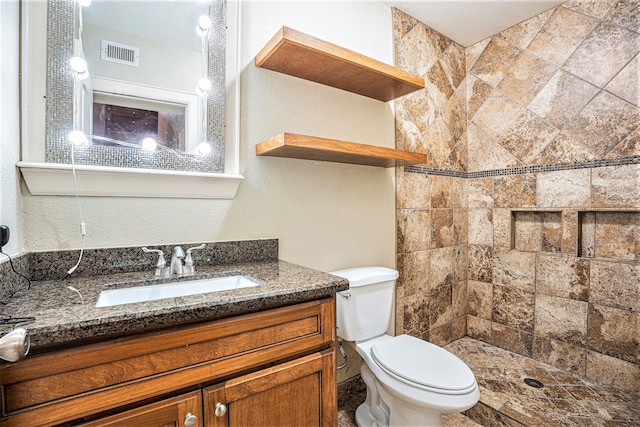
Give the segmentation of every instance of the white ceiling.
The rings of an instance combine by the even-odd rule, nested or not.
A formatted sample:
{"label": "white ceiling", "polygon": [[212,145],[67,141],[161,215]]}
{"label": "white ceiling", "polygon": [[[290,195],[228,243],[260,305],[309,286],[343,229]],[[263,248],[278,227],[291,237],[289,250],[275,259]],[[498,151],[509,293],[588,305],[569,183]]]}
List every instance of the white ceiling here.
{"label": "white ceiling", "polygon": [[503,30],[526,20],[559,4],[566,0],[382,0],[386,3],[401,10],[455,41],[465,47],[469,46],[490,36],[497,34]]}

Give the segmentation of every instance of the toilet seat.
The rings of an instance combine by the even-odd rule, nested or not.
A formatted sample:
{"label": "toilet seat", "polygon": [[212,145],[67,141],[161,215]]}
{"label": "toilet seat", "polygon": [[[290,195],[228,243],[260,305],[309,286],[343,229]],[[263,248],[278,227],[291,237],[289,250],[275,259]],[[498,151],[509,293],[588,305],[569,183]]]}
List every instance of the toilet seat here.
{"label": "toilet seat", "polygon": [[387,373],[398,380],[409,385],[426,390],[443,394],[465,394],[471,392],[477,387],[474,375],[467,365],[451,353],[435,345],[408,335],[400,335],[377,342],[371,346],[370,354],[374,362]]}

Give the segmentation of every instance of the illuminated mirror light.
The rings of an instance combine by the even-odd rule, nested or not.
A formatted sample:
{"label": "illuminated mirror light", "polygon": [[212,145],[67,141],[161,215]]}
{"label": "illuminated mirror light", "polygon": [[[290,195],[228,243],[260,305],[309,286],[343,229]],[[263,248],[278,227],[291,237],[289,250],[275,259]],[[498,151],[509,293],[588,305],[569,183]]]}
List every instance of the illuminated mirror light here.
{"label": "illuminated mirror light", "polygon": [[73,71],[77,78],[82,79],[87,78],[89,74],[87,65],[86,61],[82,58],[77,56],[75,56],[70,59],[69,63]]}
{"label": "illuminated mirror light", "polygon": [[202,15],[198,20],[198,26],[196,27],[196,31],[199,36],[202,37],[206,36],[210,28],[211,28],[212,22],[209,16],[205,15]]}
{"label": "illuminated mirror light", "polygon": [[197,90],[198,94],[202,96],[207,95],[210,90],[212,86],[212,85],[211,81],[207,78],[201,78],[198,83]]}
{"label": "illuminated mirror light", "polygon": [[202,142],[197,146],[196,150],[197,154],[202,155],[200,156],[205,156],[211,153],[212,149],[211,145],[207,142]]}
{"label": "illuminated mirror light", "polygon": [[141,141],[141,147],[143,151],[155,151],[157,146],[157,143],[153,138],[147,137]]}
{"label": "illuminated mirror light", "polygon": [[82,131],[78,130],[73,130],[75,131],[71,131],[68,135],[68,139],[73,145],[78,146],[84,146],[84,145],[88,144],[88,140],[86,136]]}

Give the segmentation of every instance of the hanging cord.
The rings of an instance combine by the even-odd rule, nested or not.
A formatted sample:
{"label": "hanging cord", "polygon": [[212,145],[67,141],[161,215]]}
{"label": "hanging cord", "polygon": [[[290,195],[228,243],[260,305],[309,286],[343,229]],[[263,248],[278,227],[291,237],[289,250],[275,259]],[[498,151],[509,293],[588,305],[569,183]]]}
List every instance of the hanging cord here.
{"label": "hanging cord", "polygon": [[[72,175],[73,179],[73,186],[75,195],[78,205],[79,214],[81,222],[80,221],[81,235],[81,248],[79,257],[77,263],[67,271],[65,275],[61,280],[64,280],[72,274],[76,270],[80,263],[82,259],[83,255],[86,231],[86,228],[83,216],[81,201],[80,200],[77,189],[77,181],[75,165],[74,152],[74,144],[71,144]],[[76,289],[71,289],[73,290],[79,293]]]}
{"label": "hanging cord", "polygon": [[[2,251],[2,248],[0,248],[0,254],[5,255],[9,259],[9,263],[14,273],[20,276],[26,280],[26,285],[27,287],[26,292],[30,291],[31,283],[30,278],[16,270],[12,262],[12,258],[9,255]],[[0,300],[0,305],[5,305],[9,303],[10,299],[15,298],[25,285],[24,281],[23,283],[10,292],[4,300]]]}

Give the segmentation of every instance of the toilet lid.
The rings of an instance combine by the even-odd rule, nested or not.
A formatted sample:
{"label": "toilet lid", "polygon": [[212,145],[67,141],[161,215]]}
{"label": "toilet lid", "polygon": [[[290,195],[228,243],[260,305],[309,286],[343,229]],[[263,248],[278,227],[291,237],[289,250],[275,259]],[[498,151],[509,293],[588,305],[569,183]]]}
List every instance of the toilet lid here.
{"label": "toilet lid", "polygon": [[435,345],[408,335],[402,335],[374,344],[371,348],[371,354],[375,362],[384,369],[398,377],[398,379],[428,387],[451,392],[462,392],[475,386],[475,378],[468,366],[453,354]]}

